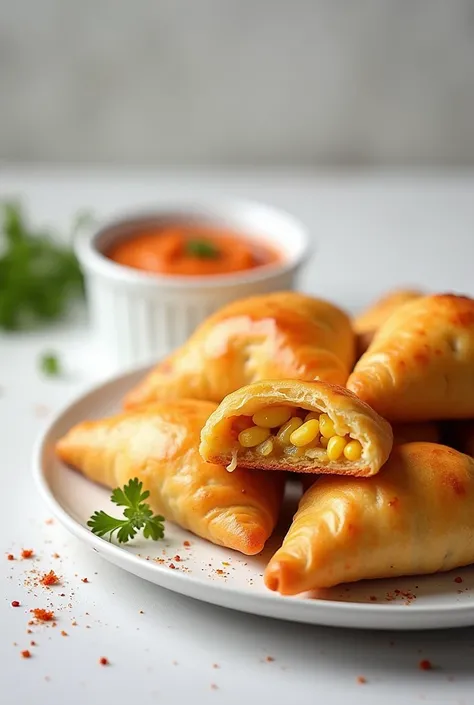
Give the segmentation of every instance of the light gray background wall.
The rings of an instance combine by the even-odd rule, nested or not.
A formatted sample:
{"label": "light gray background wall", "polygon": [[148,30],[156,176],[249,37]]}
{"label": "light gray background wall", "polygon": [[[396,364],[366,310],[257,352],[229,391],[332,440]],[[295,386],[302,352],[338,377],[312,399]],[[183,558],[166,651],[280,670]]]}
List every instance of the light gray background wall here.
{"label": "light gray background wall", "polygon": [[73,161],[106,163],[312,165],[474,165],[474,0],[0,0],[0,158],[21,161]]}

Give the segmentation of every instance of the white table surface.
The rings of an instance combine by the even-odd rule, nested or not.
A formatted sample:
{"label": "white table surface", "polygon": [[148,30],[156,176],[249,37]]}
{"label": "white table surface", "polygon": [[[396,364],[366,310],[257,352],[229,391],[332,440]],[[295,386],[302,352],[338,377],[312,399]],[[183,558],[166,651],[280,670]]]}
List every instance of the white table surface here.
{"label": "white table surface", "polygon": [[[420,702],[465,705],[474,702],[474,630],[398,633],[341,630],[304,626],[245,615],[193,601],[147,583],[104,562],[55,523],[45,523],[49,516],[30,480],[30,456],[36,435],[57,409],[107,372],[107,363],[94,348],[84,317],[39,334],[0,335],[0,476],[4,490],[1,511],[0,648],[1,704],[65,703],[69,705],[184,702],[229,704],[243,702],[357,704],[409,705]],[[86,206],[104,217],[118,208],[183,197],[232,195],[252,197],[286,207],[305,220],[313,232],[318,252],[302,279],[304,288],[354,308],[392,285],[417,284],[435,290],[474,291],[474,175],[345,177],[293,174],[127,173],[22,170],[4,169],[0,172],[0,196],[21,194],[36,220],[64,227],[78,208]],[[37,357],[45,348],[58,351],[67,371],[62,379],[46,380],[37,372]],[[52,606],[57,611],[57,628],[32,626],[33,634],[26,634],[30,608]],[[50,590],[33,586],[35,569],[41,573],[53,569],[62,577],[62,586]],[[34,561],[18,560],[22,546],[36,551]],[[419,660],[426,658],[436,667],[430,671],[419,670]],[[23,660],[20,652],[28,647],[33,657]],[[111,661],[108,667],[97,663],[103,655]],[[21,607],[11,608],[11,600],[20,600]],[[359,675],[366,677],[366,685],[356,682]],[[17,560],[8,562],[6,554],[12,552]]]}

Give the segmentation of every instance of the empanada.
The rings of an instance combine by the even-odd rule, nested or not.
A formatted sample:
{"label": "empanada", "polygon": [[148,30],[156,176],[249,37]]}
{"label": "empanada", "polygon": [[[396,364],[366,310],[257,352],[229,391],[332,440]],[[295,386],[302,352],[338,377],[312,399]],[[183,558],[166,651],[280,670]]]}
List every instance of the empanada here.
{"label": "empanada", "polygon": [[446,294],[423,297],[403,305],[387,321],[379,330],[369,348],[357,364],[346,386],[390,421],[416,421],[474,417],[474,300],[466,297]]}
{"label": "empanada", "polygon": [[325,477],[315,482],[305,493],[283,544],[269,562],[264,577],[266,586],[283,594],[290,595],[313,589],[329,587],[345,582],[447,571],[474,562],[474,459],[445,446],[427,443],[411,443],[395,447],[388,462],[375,477],[363,479],[348,477]]}
{"label": "empanada", "polygon": [[153,509],[175,523],[214,543],[251,555],[260,552],[275,526],[280,508],[284,480],[282,476],[239,469],[230,475],[221,465],[204,463],[198,452],[199,434],[206,419],[215,408],[215,404],[194,400],[182,400],[153,405],[106,419],[83,422],[69,431],[57,444],[57,453],[62,460],[76,468],[89,478],[110,488],[123,485],[136,476],[150,492],[149,502]]}
{"label": "empanada", "polygon": [[420,291],[406,289],[408,290],[396,290],[389,293],[378,300],[371,306],[356,317],[353,322],[353,326],[357,336],[357,344],[358,356],[361,356],[369,346],[376,332],[395,311],[402,305],[423,295]]}
{"label": "empanada", "polygon": [[286,470],[310,473],[332,473],[368,476],[376,474],[388,457],[392,446],[391,425],[345,388],[320,381],[308,382],[297,380],[270,380],[255,383],[242,388],[227,396],[208,420],[202,431],[200,450],[202,457],[211,462],[227,463],[229,471],[235,466],[273,470]]}
{"label": "empanada", "polygon": [[198,328],[185,345],[157,366],[125,399],[125,407],[129,408],[158,399],[195,398],[220,402],[227,394],[249,383],[263,379],[281,378],[322,379],[336,383],[345,384],[353,364],[355,343],[354,336],[348,316],[330,303],[294,292],[280,292],[240,300],[226,306],[209,318]]}

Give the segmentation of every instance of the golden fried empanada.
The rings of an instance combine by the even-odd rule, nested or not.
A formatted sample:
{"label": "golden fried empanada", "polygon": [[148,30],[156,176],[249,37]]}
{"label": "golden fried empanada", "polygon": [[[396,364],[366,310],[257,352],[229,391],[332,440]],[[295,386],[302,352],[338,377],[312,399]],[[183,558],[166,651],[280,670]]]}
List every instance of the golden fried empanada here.
{"label": "golden fried empanada", "polygon": [[270,561],[265,572],[265,584],[271,589],[287,595],[364,579],[383,578],[446,571],[474,563],[474,459],[445,446],[427,443],[411,443],[395,447],[388,462],[375,477],[364,479],[348,477],[325,477],[315,482],[305,493],[283,544]]}
{"label": "golden fried empanada", "polygon": [[358,355],[361,356],[369,346],[376,332],[395,311],[402,305],[423,295],[421,291],[406,289],[408,290],[396,290],[389,293],[378,300],[371,306],[356,317],[353,322],[353,326],[357,336],[357,347]]}
{"label": "golden fried empanada", "polygon": [[413,423],[400,423],[392,425],[394,444],[398,444],[420,441],[434,443],[438,443],[442,442],[441,437],[442,436],[440,426],[435,422],[415,422]]}
{"label": "golden fried empanada", "polygon": [[274,470],[286,470],[310,473],[332,473],[368,476],[376,474],[388,457],[392,446],[391,425],[345,388],[320,381],[308,382],[297,380],[270,380],[255,383],[242,388],[227,396],[208,420],[202,431],[200,450],[202,457],[209,461],[229,464],[229,470],[236,466]]}
{"label": "golden fried empanada", "polygon": [[446,294],[423,297],[403,305],[387,321],[379,330],[369,348],[357,364],[346,386],[390,421],[414,421],[474,417],[474,300],[466,297]]}
{"label": "golden fried empanada", "polygon": [[294,292],[281,292],[239,300],[225,307],[209,318],[198,328],[185,345],[157,366],[125,399],[125,406],[129,408],[158,399],[195,398],[220,402],[227,394],[249,383],[263,379],[282,378],[321,379],[345,385],[354,360],[354,336],[349,319],[344,312],[327,302]]}
{"label": "golden fried empanada", "polygon": [[152,405],[103,420],[83,422],[72,429],[57,443],[57,453],[62,460],[76,468],[89,478],[110,488],[124,485],[132,478],[138,478],[150,492],[149,502],[153,509],[175,523],[214,543],[251,555],[260,552],[275,526],[282,498],[283,478],[267,473],[238,469],[230,475],[224,467],[203,462],[198,451],[199,433],[208,416],[215,408],[215,404],[196,400],[181,400]]}

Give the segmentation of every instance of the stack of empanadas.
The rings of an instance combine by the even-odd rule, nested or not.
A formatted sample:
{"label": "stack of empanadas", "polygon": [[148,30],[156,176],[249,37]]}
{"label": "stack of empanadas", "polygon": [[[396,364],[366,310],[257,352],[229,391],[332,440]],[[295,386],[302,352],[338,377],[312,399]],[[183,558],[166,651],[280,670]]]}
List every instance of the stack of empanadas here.
{"label": "stack of empanadas", "polygon": [[[125,412],[109,419],[83,423],[71,430],[57,445],[59,457],[94,480],[112,488],[137,476],[149,491],[153,508],[170,520],[208,540],[248,554],[260,553],[278,521],[286,473],[304,473],[306,490],[282,546],[271,559],[265,573],[265,585],[285,595],[357,580],[444,571],[474,562],[474,459],[474,352],[474,300],[451,294],[424,296],[414,290],[391,294],[352,324],[344,312],[328,302],[288,291],[234,302],[206,320],[182,348],[161,363],[124,399]],[[368,348],[353,368],[357,334]]]}

